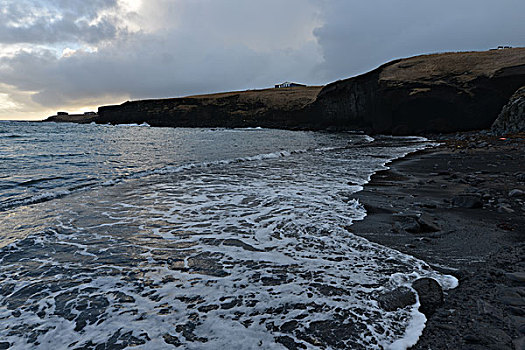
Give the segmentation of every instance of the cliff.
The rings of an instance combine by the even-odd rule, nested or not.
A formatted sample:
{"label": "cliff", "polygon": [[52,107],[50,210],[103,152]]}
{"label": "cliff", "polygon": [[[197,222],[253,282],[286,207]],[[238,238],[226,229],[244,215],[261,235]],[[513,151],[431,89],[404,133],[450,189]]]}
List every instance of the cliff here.
{"label": "cliff", "polygon": [[[271,128],[304,129],[362,130],[368,133],[412,134],[465,131],[489,128],[511,96],[517,89],[525,84],[525,47],[481,52],[449,53],[426,55],[392,61],[366,74],[332,83],[324,87],[299,87],[224,93],[178,98],[134,101],[118,105],[100,107],[95,122],[116,124],[147,123],[152,126],[187,127],[253,127],[258,126]],[[77,121],[62,117],[59,121]]]}
{"label": "cliff", "polygon": [[308,127],[309,123],[302,113],[306,106],[314,101],[321,87],[293,87],[287,88],[243,91],[194,96],[179,98],[132,101],[120,105],[99,107],[97,123],[109,123],[113,124],[126,123],[135,123],[140,124],[146,122],[152,126],[189,127],[250,127],[285,128]]}
{"label": "cliff", "polygon": [[511,96],[520,86],[525,85],[525,48],[517,48],[482,52],[447,53],[419,56],[390,62],[373,71],[360,76],[332,83],[323,88],[315,102],[310,106],[311,112],[317,114],[323,126],[334,126],[341,129],[363,129],[370,133],[416,134],[434,132],[453,132],[489,128]]}
{"label": "cliff", "polygon": [[98,115],[92,112],[88,113],[80,114],[70,114],[63,112],[58,112],[57,114],[49,117],[44,121],[57,122],[69,122],[81,124],[86,124],[97,121]]}

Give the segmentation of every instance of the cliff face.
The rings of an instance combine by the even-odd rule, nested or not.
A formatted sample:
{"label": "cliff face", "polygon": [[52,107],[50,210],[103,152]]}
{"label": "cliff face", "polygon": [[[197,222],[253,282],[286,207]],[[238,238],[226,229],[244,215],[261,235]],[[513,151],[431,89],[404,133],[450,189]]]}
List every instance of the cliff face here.
{"label": "cliff face", "polygon": [[259,90],[225,93],[159,100],[147,100],[128,102],[121,105],[99,107],[97,123],[147,123],[152,126],[191,127],[249,127],[288,128],[308,127],[309,122],[302,112],[306,106],[314,101],[321,87],[296,87],[290,88]]}
{"label": "cliff face", "polygon": [[342,129],[360,128],[370,133],[416,134],[427,132],[452,132],[488,128],[516,89],[525,84],[525,48],[480,52],[450,53],[420,56],[391,62],[369,73],[327,85],[320,93],[315,103],[310,106],[312,112],[317,114],[324,125],[333,125]]}
{"label": "cliff face", "polygon": [[525,86],[523,86],[514,94],[505,106],[492,126],[492,130],[497,133],[502,134],[525,132]]}

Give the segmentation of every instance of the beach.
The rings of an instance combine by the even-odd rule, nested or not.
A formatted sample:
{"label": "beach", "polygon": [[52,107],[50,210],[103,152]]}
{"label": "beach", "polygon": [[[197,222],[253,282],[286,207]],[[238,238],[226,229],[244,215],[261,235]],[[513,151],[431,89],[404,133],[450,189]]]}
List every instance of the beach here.
{"label": "beach", "polygon": [[501,138],[485,132],[430,136],[442,144],[438,147],[417,152],[388,165],[391,169],[376,173],[357,197],[367,210],[366,219],[353,224],[348,230],[369,240],[398,250],[426,261],[435,269],[459,278],[459,286],[444,293],[444,303],[429,316],[423,333],[414,349],[525,349],[525,215],[525,152],[525,138],[523,134]]}

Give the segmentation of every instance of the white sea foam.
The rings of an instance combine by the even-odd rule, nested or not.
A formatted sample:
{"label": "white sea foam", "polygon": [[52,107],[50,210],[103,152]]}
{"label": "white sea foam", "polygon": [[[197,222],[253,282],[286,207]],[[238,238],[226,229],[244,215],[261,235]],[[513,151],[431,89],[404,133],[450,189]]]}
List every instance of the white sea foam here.
{"label": "white sea foam", "polygon": [[6,209],[23,205],[28,205],[42,202],[54,199],[63,197],[72,193],[68,190],[56,190],[58,191],[53,191],[40,193],[30,197],[18,200],[11,201],[0,204],[0,211]]}

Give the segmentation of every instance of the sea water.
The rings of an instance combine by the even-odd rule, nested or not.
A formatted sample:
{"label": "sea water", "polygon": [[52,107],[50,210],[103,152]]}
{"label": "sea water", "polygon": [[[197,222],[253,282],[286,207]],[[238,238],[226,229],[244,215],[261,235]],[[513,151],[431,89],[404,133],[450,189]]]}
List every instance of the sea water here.
{"label": "sea water", "polygon": [[438,274],[422,261],[351,234],[347,227],[367,214],[354,196],[377,170],[385,169],[388,162],[432,144],[423,138],[370,137],[365,135],[254,129],[185,129],[19,122],[0,122],[0,344],[15,349],[120,349],[130,347],[141,349],[277,349],[296,348],[371,349],[406,348],[416,341],[424,326],[425,317],[417,311],[417,304],[393,311],[381,310],[376,296],[425,276],[436,278],[446,289],[455,286],[454,278]]}

